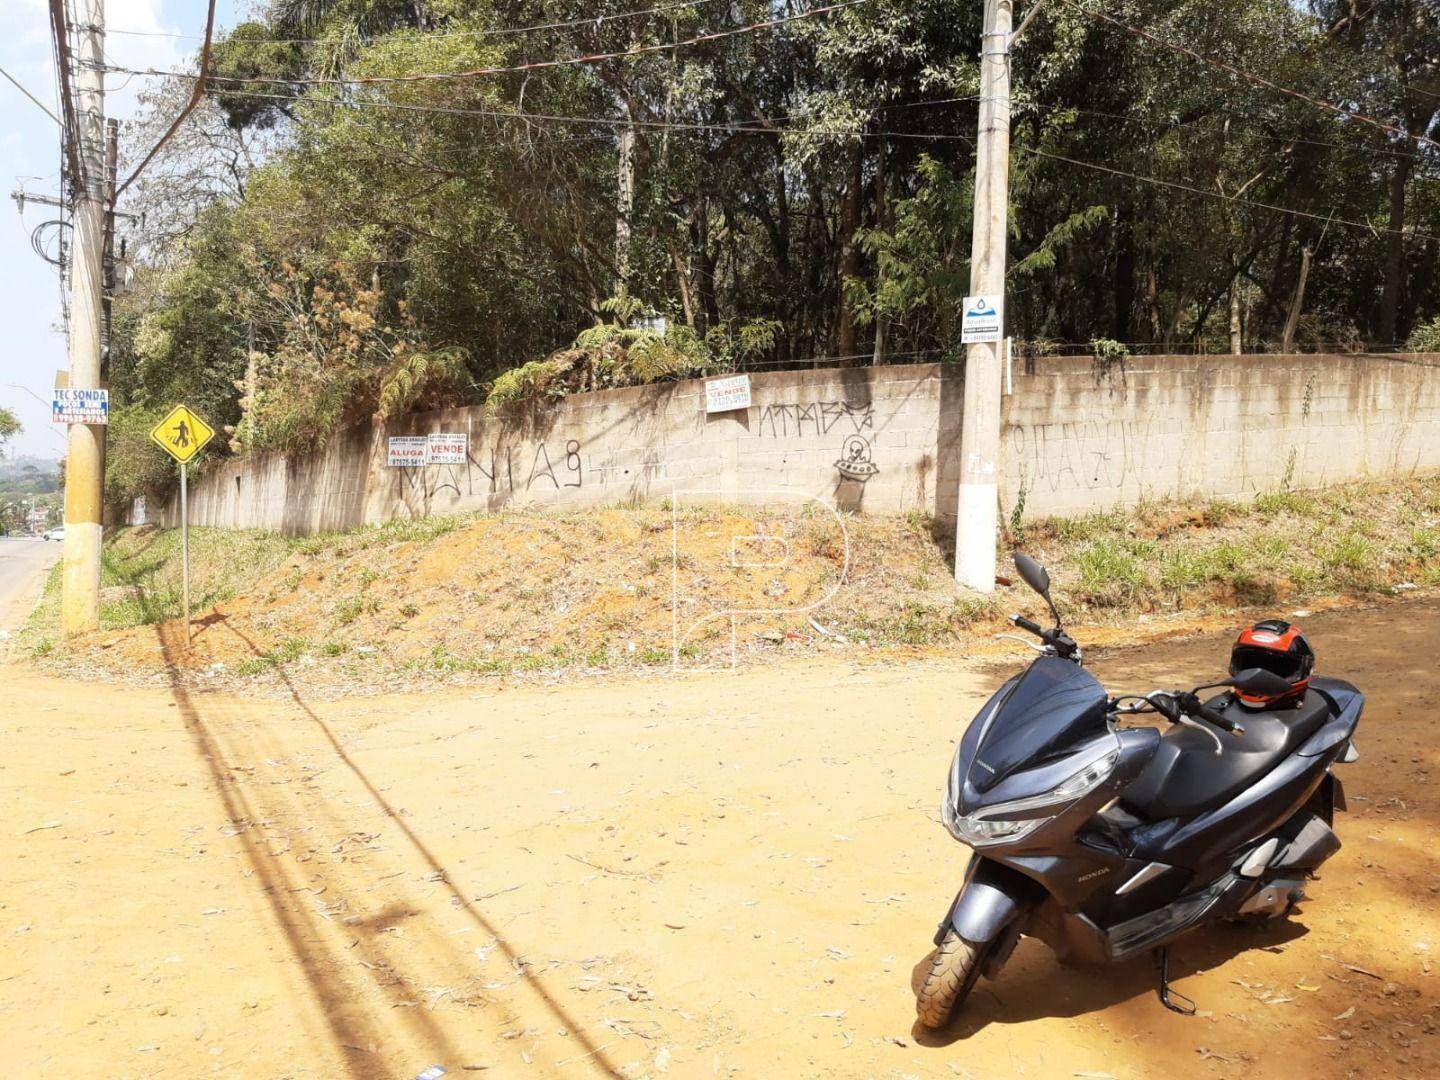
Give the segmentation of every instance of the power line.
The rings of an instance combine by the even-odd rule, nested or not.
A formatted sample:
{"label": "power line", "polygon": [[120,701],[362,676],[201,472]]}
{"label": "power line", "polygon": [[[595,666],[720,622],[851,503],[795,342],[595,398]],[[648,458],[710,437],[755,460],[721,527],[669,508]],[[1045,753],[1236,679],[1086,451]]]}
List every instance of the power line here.
{"label": "power line", "polygon": [[[626,118],[537,113],[521,111],[420,105],[371,99],[353,99],[306,96],[297,103],[345,108],[371,108],[415,113],[561,123],[612,128],[633,127],[661,131],[710,131],[777,136],[789,132],[818,137],[853,139],[888,137],[943,141],[958,141],[974,146],[974,139],[959,134],[871,130],[862,131],[786,128],[777,125],[776,121],[793,120],[794,116],[767,117],[752,123],[708,123],[704,122],[632,120]],[[247,91],[234,91],[207,87],[207,93],[296,104],[298,99],[287,95]],[[879,108],[911,107],[927,103],[903,103]],[[973,98],[952,98],[945,101],[975,100]]]}
{"label": "power line", "polygon": [[[613,60],[671,51],[690,46],[752,33],[862,5],[871,0],[845,0],[837,3],[794,14],[694,36],[680,41],[637,46],[628,49],[504,66],[495,66],[456,72],[419,72],[395,76],[362,76],[321,78],[211,77],[210,81],[245,85],[314,86],[338,86],[371,85],[468,79]],[[110,67],[112,72],[198,80],[202,76],[181,72]]]}
{"label": "power line", "polygon": [[[1382,147],[1356,145],[1332,141],[1312,139],[1303,136],[1262,131],[1258,133],[1259,137],[1282,143],[1308,145],[1345,150],[1356,150],[1391,157],[1406,158],[1422,162],[1430,162],[1434,156],[1427,153],[1414,153]],[[1154,119],[1135,115],[1108,112],[1068,105],[1021,101],[1014,103],[1014,109],[1059,112],[1073,112],[1080,115],[1092,116],[1138,124],[1158,123]],[[1267,118],[1227,107],[1208,112],[1204,115],[1232,116],[1257,123],[1267,123]]]}
{"label": "power line", "polygon": [[1351,109],[1317,98],[1244,70],[1233,65],[1204,55],[1187,46],[1165,40],[1145,30],[1131,26],[1103,12],[1085,7],[1070,0],[1059,0],[1062,4],[1087,16],[1104,22],[1121,30],[1257,85],[1337,115],[1373,126],[1393,135],[1440,148],[1440,142],[1421,134],[1411,133],[1402,128]]}
{"label": "power line", "polygon": [[[682,0],[676,2],[633,11],[517,27],[504,27],[481,29],[427,31],[425,39],[439,38],[500,37],[576,27],[599,27],[607,23],[713,4],[720,0]],[[295,38],[265,38],[262,44],[285,44],[339,46],[346,44],[343,40],[332,38],[299,37]],[[189,40],[201,40],[201,35],[156,31],[141,31],[108,29],[109,33],[142,37],[158,37]]]}
{"label": "power line", "polygon": [[0,66],[0,75],[6,79],[56,123],[63,128],[63,123],[56,114],[8,72]]}
{"label": "power line", "polygon": [[61,109],[64,120],[62,127],[62,149],[68,161],[73,185],[82,191],[89,180],[82,163],[76,141],[80,130],[75,112],[70,77],[71,66],[68,37],[69,26],[62,0],[50,0],[49,10],[55,49],[57,75],[60,89]]}
{"label": "power line", "polygon": [[1309,219],[1363,229],[1372,233],[1398,235],[1426,240],[1440,241],[1440,236],[1414,231],[1390,229],[1361,222],[1289,208],[1265,202],[1234,196],[1180,182],[1146,176],[1094,162],[1078,159],[1033,147],[1015,146],[1018,151],[1151,184],[1180,190],[1208,198]]}
{"label": "power line", "polygon": [[[409,112],[516,120],[527,122],[565,123],[610,128],[630,126],[656,130],[707,131],[774,136],[796,133],[823,138],[893,138],[932,141],[958,141],[974,147],[973,139],[960,134],[871,130],[861,132],[809,130],[781,126],[775,121],[793,119],[789,117],[766,118],[765,124],[729,124],[634,120],[614,118],[416,105],[382,101],[309,97],[307,103],[346,108],[375,108]],[[1411,230],[1398,230],[1224,194],[1182,182],[1152,177],[1033,147],[1017,145],[1014,150],[1081,167],[1252,208],[1361,229],[1374,234],[1393,234],[1427,240],[1440,240],[1438,236]],[[232,96],[289,102],[295,101],[288,96],[239,91],[226,93]],[[887,107],[893,108],[931,104],[927,101]]]}
{"label": "power line", "polygon": [[215,18],[216,0],[209,0],[208,11],[197,79],[191,97],[160,138],[130,174],[128,178],[115,189],[112,202],[130,186],[201,101],[205,90],[210,67],[212,39]]}

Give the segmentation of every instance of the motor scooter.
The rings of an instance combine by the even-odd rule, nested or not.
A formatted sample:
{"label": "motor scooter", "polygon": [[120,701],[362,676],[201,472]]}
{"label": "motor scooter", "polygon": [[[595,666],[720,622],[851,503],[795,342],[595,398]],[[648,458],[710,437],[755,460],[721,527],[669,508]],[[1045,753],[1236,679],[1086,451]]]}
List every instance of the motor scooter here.
{"label": "motor scooter", "polygon": [[[1365,702],[1359,690],[1343,680],[1312,676],[1304,696],[1292,707],[1255,711],[1241,704],[1233,691],[1273,698],[1291,688],[1281,676],[1257,667],[1191,690],[1110,696],[1083,666],[1082,650],[1061,625],[1044,566],[1018,552],[1014,558],[1020,577],[1045,600],[1055,623],[1049,630],[1017,614],[1010,621],[1039,640],[1029,644],[1040,654],[1024,672],[1007,680],[970,722],[954,756],[940,812],[945,828],[972,851],[961,886],[934,936],[935,950],[916,999],[919,1022],[930,1029],[944,1026],[981,976],[996,979],[1023,934],[1041,939],[1064,960],[1112,963],[1156,950],[1160,1001],[1177,1012],[1194,1012],[1194,1004],[1168,987],[1168,945],[1185,933],[1219,920],[1284,918],[1303,896],[1306,882],[1341,845],[1333,827],[1335,811],[1346,809],[1343,788],[1332,766],[1358,758],[1352,739]],[[1135,723],[1146,714],[1166,722],[1168,731]],[[1226,690],[1203,701],[1201,691]]]}

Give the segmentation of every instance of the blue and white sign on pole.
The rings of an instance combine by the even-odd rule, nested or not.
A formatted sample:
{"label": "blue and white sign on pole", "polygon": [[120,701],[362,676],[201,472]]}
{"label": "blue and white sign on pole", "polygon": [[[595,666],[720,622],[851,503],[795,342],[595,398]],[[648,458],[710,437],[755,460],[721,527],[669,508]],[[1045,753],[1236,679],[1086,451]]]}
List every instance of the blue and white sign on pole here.
{"label": "blue and white sign on pole", "polygon": [[981,295],[965,297],[962,321],[962,344],[994,342],[999,342],[1002,337],[1003,313],[1004,302],[1003,297]]}
{"label": "blue and white sign on pole", "polygon": [[54,388],[52,402],[52,419],[54,423],[104,425],[108,423],[108,389],[80,389]]}

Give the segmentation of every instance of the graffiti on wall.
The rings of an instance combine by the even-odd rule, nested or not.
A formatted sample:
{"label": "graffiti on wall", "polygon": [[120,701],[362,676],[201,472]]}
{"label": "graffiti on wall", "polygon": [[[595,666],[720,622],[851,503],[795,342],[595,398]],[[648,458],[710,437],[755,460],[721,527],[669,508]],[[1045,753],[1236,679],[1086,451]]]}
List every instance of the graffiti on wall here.
{"label": "graffiti on wall", "polygon": [[1026,488],[1052,491],[1117,489],[1142,483],[1137,461],[1137,449],[1150,437],[1154,424],[1149,420],[1112,419],[1108,420],[1080,420],[1028,425],[1014,424],[1007,426],[1002,437],[1005,460]]}
{"label": "graffiti on wall", "polygon": [[880,471],[874,461],[871,443],[862,433],[875,431],[874,409],[872,403],[834,400],[817,400],[809,402],[768,403],[761,411],[755,434],[760,437],[781,438],[812,436],[824,437],[835,430],[846,433],[835,467],[842,481],[851,481],[863,484]]}
{"label": "graffiti on wall", "polygon": [[491,496],[510,497],[520,493],[540,492],[582,487],[584,483],[584,465],[579,440],[571,439],[556,447],[543,440],[532,445],[504,446],[497,443],[487,450],[472,443],[463,463],[396,471],[408,499],[413,496],[428,501],[447,493],[458,499]]}
{"label": "graffiti on wall", "polygon": [[874,463],[871,444],[867,439],[856,434],[847,437],[843,443],[840,457],[835,463],[835,467],[843,479],[864,483],[879,472],[879,467]]}
{"label": "graffiti on wall", "polygon": [[874,429],[873,407],[870,402],[856,403],[845,401],[813,401],[806,403],[775,403],[767,405],[762,409],[757,430],[757,436],[784,437],[827,434],[839,424],[843,430],[852,430],[855,434]]}
{"label": "graffiti on wall", "polygon": [[617,452],[613,450],[607,451],[604,456],[589,466],[590,472],[598,484],[628,483],[642,485],[667,476],[666,447],[646,447]]}

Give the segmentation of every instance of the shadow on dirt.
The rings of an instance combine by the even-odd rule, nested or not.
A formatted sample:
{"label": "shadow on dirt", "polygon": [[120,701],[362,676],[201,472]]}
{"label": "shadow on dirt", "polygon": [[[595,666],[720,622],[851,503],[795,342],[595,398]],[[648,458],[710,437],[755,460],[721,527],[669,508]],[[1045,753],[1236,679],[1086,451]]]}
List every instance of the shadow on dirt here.
{"label": "shadow on dirt", "polygon": [[[338,760],[359,782],[373,802],[399,831],[430,871],[432,876],[450,895],[451,904],[492,937],[513,968],[522,975],[529,988],[538,996],[552,1016],[584,1049],[583,1057],[605,1074],[616,1077],[621,1075],[602,1047],[594,1041],[581,1024],[551,992],[543,981],[524,960],[522,953],[506,940],[503,934],[451,880],[449,872],[349,755],[331,729],[305,701],[283,668],[276,668],[277,672],[294,704],[320,733]],[[369,930],[381,929],[414,913],[406,911],[383,913]],[[262,656],[261,651],[253,641],[232,625],[225,623],[224,628],[241,639],[256,657]]]}
{"label": "shadow on dirt", "polygon": [[[359,1057],[371,1053],[374,1031],[348,1004],[349,990],[317,944],[324,939],[319,917],[301,905],[287,902],[297,884],[290,879],[259,831],[248,827],[265,816],[256,812],[228,769],[225,754],[204,721],[185,683],[176,657],[184,647],[174,626],[156,625],[156,632],[170,678],[171,691],[177,708],[199,756],[206,764],[215,790],[232,825],[238,829],[235,836],[273,916],[320,1009],[332,1039],[346,1061],[346,1074],[360,1079],[374,1073]],[[442,1031],[429,1032],[433,1044],[446,1046]]]}
{"label": "shadow on dirt", "polygon": [[[929,1030],[916,1023],[911,1032],[919,1046],[944,1047],[969,1038],[993,1024],[1015,1024],[1050,1017],[1077,1017],[1107,1009],[1150,994],[1154,1010],[1165,1008],[1154,997],[1158,983],[1158,970],[1153,952],[1115,965],[1062,965],[1042,942],[1026,938],[996,980],[981,979],[950,1023],[940,1030]],[[1299,909],[1289,918],[1254,924],[1224,924],[1203,928],[1170,947],[1169,973],[1173,988],[1181,994],[1185,978],[1223,966],[1249,949],[1277,949],[1308,934],[1308,928],[1294,920],[1303,914]],[[929,954],[912,969],[911,990],[918,990],[930,966]],[[1220,1002],[1196,1001],[1198,1010],[1214,1009]]]}

